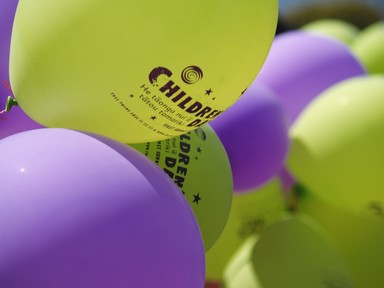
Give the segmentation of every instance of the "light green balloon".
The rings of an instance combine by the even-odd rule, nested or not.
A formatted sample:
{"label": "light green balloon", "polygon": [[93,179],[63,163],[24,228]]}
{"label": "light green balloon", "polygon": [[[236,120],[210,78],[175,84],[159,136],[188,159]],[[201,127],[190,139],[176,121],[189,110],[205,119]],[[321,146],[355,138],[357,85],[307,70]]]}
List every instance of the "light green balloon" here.
{"label": "light green balloon", "polygon": [[258,189],[239,194],[234,194],[232,201],[232,207],[228,221],[223,232],[218,240],[206,254],[206,277],[208,280],[219,281],[223,280],[223,274],[225,267],[235,252],[250,235],[256,235],[261,233],[265,228],[274,223],[281,217],[285,210],[285,202],[279,181],[277,179],[273,179]]}
{"label": "light green balloon", "polygon": [[13,91],[21,108],[34,120],[48,127],[62,127],[93,132],[113,138],[125,143],[140,143],[165,139],[186,133],[212,120],[233,104],[253,81],[264,63],[274,38],[277,22],[278,0],[204,0],[186,1],[164,0],[160,1],[124,0],[20,0],[14,23],[10,59],[10,75]]}
{"label": "light green balloon", "polygon": [[330,88],[315,99],[299,117],[292,127],[290,133],[292,140],[291,150],[288,159],[288,167],[297,179],[301,183],[312,193],[324,201],[360,214],[372,214],[372,205],[384,207],[384,94],[384,77],[376,76],[363,76],[344,81]]}
{"label": "light green balloon", "polygon": [[331,37],[340,40],[346,44],[350,44],[359,32],[359,30],[356,26],[349,22],[338,19],[320,19],[309,23],[302,26],[301,29],[305,30],[309,32]]}
{"label": "light green balloon", "polygon": [[366,68],[369,73],[374,74],[384,74],[384,21],[372,24],[359,33],[351,44],[351,48],[352,50]]}
{"label": "light green balloon", "polygon": [[233,184],[230,164],[224,147],[219,139],[211,127],[207,125],[203,125],[202,127],[183,135],[177,137],[155,142],[151,142],[139,144],[132,144],[131,146],[146,156],[162,168],[181,190],[184,194],[196,217],[202,234],[206,252],[216,242],[223,230],[227,222],[230,212],[233,193]]}
{"label": "light green balloon", "polygon": [[364,215],[356,215],[344,210],[338,209],[331,205],[325,203],[312,195],[307,195],[299,199],[298,210],[309,215],[313,218],[329,233],[337,246],[341,254],[350,268],[357,288],[375,288],[384,287],[384,275],[383,271],[384,261],[384,252],[383,248],[384,238],[384,223],[382,218],[384,215],[382,209],[376,212],[381,214],[381,218],[375,218]]}
{"label": "light green balloon", "polygon": [[303,215],[295,215],[287,218],[269,227],[258,237],[251,237],[238,251],[226,268],[224,276],[226,288],[274,288],[278,287],[313,288],[326,288],[337,287],[350,288],[355,286],[348,268],[328,237],[320,227],[311,219]]}

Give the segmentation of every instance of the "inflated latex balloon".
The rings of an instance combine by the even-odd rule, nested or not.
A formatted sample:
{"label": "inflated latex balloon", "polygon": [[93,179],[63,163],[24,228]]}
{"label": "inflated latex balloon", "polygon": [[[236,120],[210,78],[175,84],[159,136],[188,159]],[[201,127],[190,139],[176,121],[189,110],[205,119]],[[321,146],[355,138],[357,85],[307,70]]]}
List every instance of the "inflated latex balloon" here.
{"label": "inflated latex balloon", "polygon": [[384,179],[383,175],[384,167],[384,99],[383,95],[384,87],[384,77],[378,76],[364,76],[347,80],[332,87],[323,93],[308,107],[291,129],[292,145],[288,161],[288,167],[297,180],[311,192],[327,202],[360,214],[372,213],[370,207],[374,204],[384,208]]}
{"label": "inflated latex balloon", "polygon": [[367,70],[370,74],[384,74],[384,21],[375,23],[366,28],[358,34],[354,41],[352,42],[351,47],[352,50],[365,66]]}
{"label": "inflated latex balloon", "polygon": [[235,102],[257,75],[268,53],[275,34],[278,12],[277,0],[207,1],[181,1],[167,0],[159,2],[116,0],[112,5],[110,1],[92,1],[62,0],[53,2],[46,0],[21,0],[16,16],[11,51],[11,81],[16,96],[22,109],[35,120],[47,127],[62,127],[95,132],[128,143],[140,143],[168,138],[186,133],[215,118]]}
{"label": "inflated latex balloon", "polygon": [[218,136],[226,149],[231,164],[235,192],[242,192],[259,187],[275,176],[278,170],[280,170],[285,160],[289,145],[287,121],[285,112],[279,100],[272,91],[255,81],[238,101],[231,107],[217,118],[209,123]]}
{"label": "inflated latex balloon", "polygon": [[[307,195],[299,199],[299,210],[305,213],[307,213],[326,229],[329,234],[331,235],[338,247],[338,250],[341,254],[350,268],[357,288],[372,287],[384,287],[384,277],[382,268],[384,264],[384,252],[382,248],[384,241],[384,225],[383,220],[362,215],[357,216],[329,205],[311,195]],[[383,212],[380,208],[372,207],[375,211],[383,216]]]}
{"label": "inflated latex balloon", "polygon": [[277,35],[267,59],[257,79],[275,92],[280,99],[288,115],[290,124],[292,124],[305,107],[320,93],[332,85],[336,83],[354,76],[365,74],[365,70],[359,61],[345,44],[326,36],[315,35],[311,33],[303,31],[294,31]]}
{"label": "inflated latex balloon", "polygon": [[10,135],[27,130],[43,127],[29,118],[19,107],[15,107],[6,113],[5,109],[6,107],[8,96],[13,95],[9,83],[9,57],[10,43],[14,17],[18,1],[16,0],[2,0],[0,3],[0,139],[4,138]]}
{"label": "inflated latex balloon", "polygon": [[177,137],[155,142],[151,142],[140,144],[135,144],[131,146],[136,149],[157,164],[175,183],[182,191],[193,210],[198,221],[204,242],[206,251],[216,242],[223,230],[227,222],[230,212],[233,193],[233,184],[231,170],[228,158],[222,144],[212,129],[207,125],[203,125],[202,127]]}
{"label": "inflated latex balloon", "polygon": [[359,28],[358,28],[353,24],[349,22],[339,19],[318,19],[304,25],[300,28],[309,32],[331,37],[339,40],[347,44],[351,43],[359,32]]}
{"label": "inflated latex balloon", "polygon": [[1,163],[0,168],[1,185],[0,198],[0,283],[2,288],[26,288],[30,287],[49,288],[77,288],[92,287],[96,288],[149,287],[182,287],[199,288],[204,286],[204,249],[197,222],[189,206],[173,182],[155,165],[136,151],[125,145],[100,136],[86,134],[65,129],[48,128],[22,132],[0,140]]}
{"label": "inflated latex balloon", "polygon": [[233,198],[231,212],[228,221],[221,236],[211,249],[206,254],[206,278],[211,281],[222,281],[225,267],[235,252],[244,242],[250,235],[256,235],[261,233],[268,226],[278,221],[282,215],[285,209],[285,204],[278,179],[273,179],[262,187],[246,193],[239,194],[235,194]]}
{"label": "inflated latex balloon", "polygon": [[303,216],[296,216],[282,221],[271,226],[262,233],[259,237],[251,236],[235,254],[225,271],[225,287],[230,288],[245,287],[249,288],[304,287],[318,288],[333,287],[353,288],[354,284],[348,268],[328,237],[311,219]]}

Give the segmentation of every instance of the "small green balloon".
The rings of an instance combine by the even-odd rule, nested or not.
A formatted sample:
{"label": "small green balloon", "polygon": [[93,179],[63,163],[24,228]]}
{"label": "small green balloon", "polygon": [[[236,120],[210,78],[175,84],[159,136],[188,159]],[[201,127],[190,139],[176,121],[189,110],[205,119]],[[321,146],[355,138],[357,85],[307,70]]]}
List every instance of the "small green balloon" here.
{"label": "small green balloon", "polygon": [[229,218],[223,232],[218,240],[206,254],[206,278],[210,280],[219,281],[223,280],[223,273],[226,265],[235,252],[250,235],[258,235],[267,227],[277,221],[285,211],[285,203],[280,184],[277,179],[273,179],[260,188],[240,194],[234,194],[232,201],[232,206]]}
{"label": "small green balloon", "polygon": [[384,252],[383,248],[384,238],[384,223],[382,217],[384,217],[384,211],[377,207],[372,207],[382,216],[379,218],[375,218],[364,215],[356,215],[335,207],[322,201],[313,195],[306,195],[298,199],[298,210],[309,215],[319,223],[330,235],[337,246],[339,251],[350,268],[357,288],[369,288],[384,287],[384,276],[383,272],[384,260]]}
{"label": "small green balloon", "polygon": [[351,44],[351,49],[360,60],[370,74],[384,74],[384,21],[376,22],[377,23],[372,24],[359,33]]}
{"label": "small green balloon", "polygon": [[213,0],[178,1],[172,0],[153,1],[133,0],[80,0],[20,0],[14,22],[10,58],[10,76],[13,90],[22,109],[33,119],[46,127],[61,127],[97,133],[127,143],[140,143],[174,137],[195,129],[212,120],[233,104],[254,80],[266,59],[275,34],[278,16],[278,0],[233,0],[229,1]]}
{"label": "small green balloon", "polygon": [[209,125],[203,125],[202,127],[177,137],[155,142],[130,145],[135,149],[146,156],[162,168],[181,190],[187,199],[197,219],[203,238],[206,252],[216,242],[223,230],[227,222],[230,212],[233,193],[233,186],[232,175],[229,161],[224,147],[215,133]]}
{"label": "small green balloon", "polygon": [[373,204],[384,208],[384,179],[383,175],[384,167],[384,77],[378,76],[364,76],[347,80],[335,85],[317,97],[300,116],[292,127],[290,133],[292,140],[291,150],[287,160],[289,168],[299,182],[303,184],[309,191],[324,201],[360,214],[376,214],[371,208]]}
{"label": "small green balloon", "polygon": [[311,219],[303,215],[295,215],[286,218],[266,229],[259,237],[251,236],[237,252],[225,270],[225,288],[237,288],[241,287],[254,288],[271,288],[282,287],[313,288],[336,287],[351,288],[355,286],[348,268],[326,233]]}
{"label": "small green balloon", "polygon": [[338,19],[319,19],[321,20],[316,20],[305,25],[300,28],[309,32],[331,37],[343,42],[348,45],[350,44],[359,32],[359,30],[356,26],[351,23]]}

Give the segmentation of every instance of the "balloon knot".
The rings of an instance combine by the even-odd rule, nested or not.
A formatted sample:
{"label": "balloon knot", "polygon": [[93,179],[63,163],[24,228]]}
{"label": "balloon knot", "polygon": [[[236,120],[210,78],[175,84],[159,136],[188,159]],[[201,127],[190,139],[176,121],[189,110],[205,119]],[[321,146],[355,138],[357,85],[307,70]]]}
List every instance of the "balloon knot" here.
{"label": "balloon knot", "polygon": [[18,106],[18,102],[15,100],[17,99],[15,99],[10,96],[9,95],[6,102],[5,111],[8,112],[9,112],[13,106]]}
{"label": "balloon knot", "polygon": [[16,100],[10,96],[8,96],[7,99],[6,103],[5,108],[4,110],[0,111],[0,120],[5,120],[7,119],[5,115],[10,111],[13,106],[18,106],[18,104]]}

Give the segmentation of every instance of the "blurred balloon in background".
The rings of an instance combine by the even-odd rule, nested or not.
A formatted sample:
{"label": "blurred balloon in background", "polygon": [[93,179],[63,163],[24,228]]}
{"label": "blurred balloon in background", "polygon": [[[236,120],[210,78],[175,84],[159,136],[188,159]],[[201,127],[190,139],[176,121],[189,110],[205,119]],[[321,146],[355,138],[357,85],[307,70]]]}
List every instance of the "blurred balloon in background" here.
{"label": "blurred balloon in background", "polygon": [[338,250],[345,260],[353,275],[355,282],[357,288],[369,288],[384,287],[384,277],[382,268],[384,261],[384,252],[382,248],[384,241],[384,224],[382,218],[375,218],[364,215],[355,215],[342,209],[338,209],[332,205],[326,203],[317,197],[306,192],[299,197],[298,210],[309,215],[330,234],[336,245]]}
{"label": "blurred balloon in background", "polygon": [[101,136],[91,135],[65,129],[48,128],[22,132],[0,140],[1,165],[0,222],[0,283],[2,288],[18,288],[37,287],[41,288],[88,287],[100,288],[143,287],[183,287],[198,288],[203,287],[205,269],[203,241],[195,218],[185,199],[171,180],[154,164],[132,148]]}
{"label": "blurred balloon in background", "polygon": [[279,98],[288,116],[289,125],[291,125],[306,106],[320,93],[332,85],[338,82],[354,76],[365,74],[365,70],[359,61],[345,44],[325,36],[316,35],[302,31],[292,31],[277,35],[265,63],[256,80],[263,84],[275,92]]}
{"label": "blurred balloon in background", "polygon": [[326,202],[349,210],[359,214],[368,214],[377,215],[377,210],[384,211],[384,179],[383,175],[384,167],[384,76],[362,76],[346,80],[331,87],[319,96],[303,113],[291,129],[292,147],[288,161],[288,167],[299,183],[305,186],[309,192]]}
{"label": "blurred balloon in background", "polygon": [[113,6],[109,1],[89,1],[65,0],[52,2],[45,0],[26,1],[20,0],[13,31],[10,67],[11,83],[16,97],[22,109],[35,120],[47,127],[62,127],[93,132],[111,137],[125,143],[139,143],[169,138],[186,133],[212,120],[234,103],[257,75],[267,56],[276,31],[278,8],[278,0],[203,1],[183,2],[167,0],[155,4],[144,1],[115,1]]}
{"label": "blurred balloon in background", "polygon": [[383,21],[372,24],[359,33],[352,43],[351,45],[351,49],[360,60],[366,68],[370,74],[384,74],[384,19]]}
{"label": "blurred balloon in background", "polygon": [[348,45],[351,43],[359,32],[359,30],[356,26],[349,22],[338,19],[319,19],[306,24],[301,27],[302,30],[314,33],[321,35],[328,36],[341,41]]}
{"label": "blurred balloon in background", "polygon": [[180,189],[186,198],[193,210],[199,224],[204,242],[206,252],[216,242],[223,230],[227,222],[230,212],[233,193],[233,185],[231,169],[229,161],[223,146],[211,127],[204,125],[202,127],[183,135],[161,141],[138,144],[132,144],[131,146],[150,159],[160,167],[175,183]]}
{"label": "blurred balloon in background", "polygon": [[217,134],[224,146],[228,156],[231,165],[235,192],[244,192],[261,186],[273,177],[281,168],[287,155],[289,146],[287,121],[284,109],[278,98],[272,91],[256,81],[254,81],[247,91],[242,95],[236,103],[221,115],[209,124]]}
{"label": "blurred balloon in background", "polygon": [[[14,17],[18,2],[17,0],[2,0],[0,3],[0,112],[5,108],[8,96],[12,96],[11,88],[9,86],[9,63],[10,43],[12,31]],[[16,133],[43,127],[31,119],[18,107],[14,107],[8,113],[0,115],[0,139]]]}
{"label": "blurred balloon in background", "polygon": [[309,22],[327,18],[337,19],[348,22],[362,29],[375,22],[384,19],[384,2],[380,0],[302,0],[279,0],[279,11],[281,16],[293,29],[297,29]]}
{"label": "blurred balloon in background", "polygon": [[251,236],[236,253],[225,269],[225,288],[237,288],[241,287],[254,288],[299,287],[323,288],[328,287],[341,287],[350,288],[354,287],[353,279],[348,268],[326,233],[311,219],[304,215],[296,215],[280,221],[269,227],[259,236]]}
{"label": "blurred balloon in background", "polygon": [[208,281],[217,282],[222,282],[224,269],[236,251],[250,235],[257,235],[263,232],[265,228],[278,221],[286,209],[284,197],[282,193],[280,183],[277,178],[274,178],[263,186],[246,193],[236,194],[233,197],[231,212],[227,223],[222,234],[218,240],[206,254],[206,277]]}

